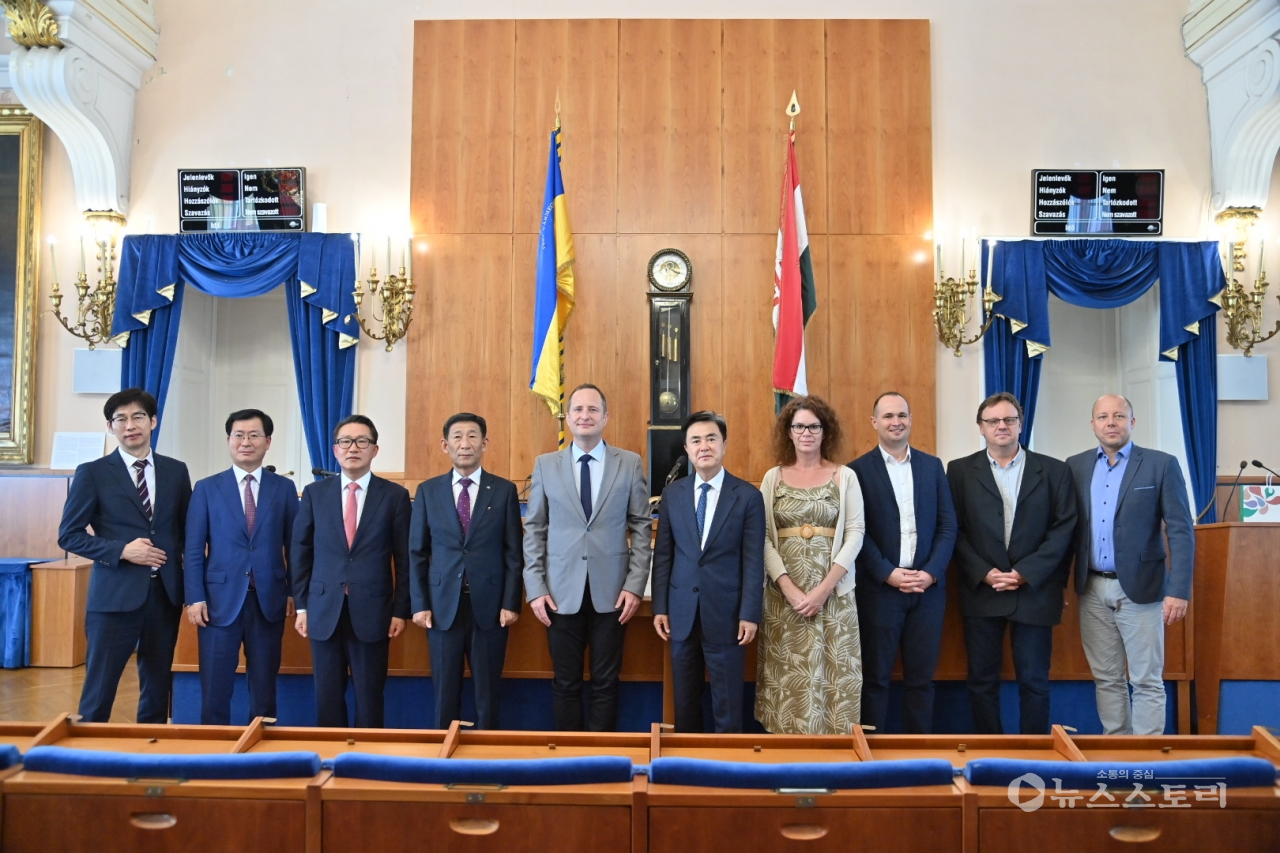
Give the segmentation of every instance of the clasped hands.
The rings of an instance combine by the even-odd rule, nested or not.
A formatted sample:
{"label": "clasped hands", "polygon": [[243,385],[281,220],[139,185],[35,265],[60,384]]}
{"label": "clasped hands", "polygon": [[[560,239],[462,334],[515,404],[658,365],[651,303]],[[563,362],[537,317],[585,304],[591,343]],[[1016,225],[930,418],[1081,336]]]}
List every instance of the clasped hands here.
{"label": "clasped hands", "polygon": [[935,583],[934,577],[926,571],[900,567],[894,569],[886,579],[887,583],[905,593],[922,593]]}
{"label": "clasped hands", "polygon": [[996,568],[992,568],[982,580],[998,592],[1015,590],[1026,583],[1026,579],[1015,570],[1003,572]]}

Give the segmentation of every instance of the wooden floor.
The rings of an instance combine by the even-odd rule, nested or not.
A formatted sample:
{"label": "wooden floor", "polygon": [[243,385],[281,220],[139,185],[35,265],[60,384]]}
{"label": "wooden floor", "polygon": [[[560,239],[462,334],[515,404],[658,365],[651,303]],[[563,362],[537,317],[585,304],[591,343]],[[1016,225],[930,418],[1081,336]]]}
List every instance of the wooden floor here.
{"label": "wooden floor", "polygon": [[[32,668],[0,670],[0,721],[48,721],[63,713],[77,712],[85,666],[72,668]],[[135,723],[139,694],[139,684],[135,660],[131,659],[120,682],[110,721],[114,723]]]}

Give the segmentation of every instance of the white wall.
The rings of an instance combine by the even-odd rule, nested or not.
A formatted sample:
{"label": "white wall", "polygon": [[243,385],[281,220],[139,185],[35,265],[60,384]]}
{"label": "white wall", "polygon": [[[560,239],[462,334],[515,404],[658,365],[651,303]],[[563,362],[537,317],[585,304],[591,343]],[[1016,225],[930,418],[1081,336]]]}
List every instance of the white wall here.
{"label": "white wall", "polygon": [[[131,224],[154,221],[156,232],[176,230],[176,170],[188,167],[306,165],[311,200],[328,203],[329,230],[376,234],[405,228],[409,211],[410,111],[413,20],[430,18],[591,17],[802,17],[929,18],[932,22],[935,211],[945,232],[974,225],[985,235],[1027,235],[1029,227],[1030,171],[1038,167],[1126,167],[1166,169],[1166,233],[1172,237],[1208,238],[1209,159],[1206,99],[1197,68],[1183,54],[1179,27],[1186,0],[855,0],[709,0],[597,2],[416,2],[393,0],[355,4],[324,0],[157,0],[161,54],[137,98]],[[54,430],[99,429],[101,400],[69,392],[73,340],[46,316],[41,320],[37,464],[47,464]],[[389,353],[366,341],[360,347],[357,408],[375,419],[383,435],[379,470],[403,470],[405,348]],[[947,459],[979,447],[972,413],[981,393],[980,359],[973,347],[960,360],[938,347],[938,451]],[[78,221],[66,154],[50,133],[45,157],[45,229],[74,234]],[[1224,417],[1222,444],[1239,457],[1233,425]],[[1270,402],[1256,409],[1275,417]]]}

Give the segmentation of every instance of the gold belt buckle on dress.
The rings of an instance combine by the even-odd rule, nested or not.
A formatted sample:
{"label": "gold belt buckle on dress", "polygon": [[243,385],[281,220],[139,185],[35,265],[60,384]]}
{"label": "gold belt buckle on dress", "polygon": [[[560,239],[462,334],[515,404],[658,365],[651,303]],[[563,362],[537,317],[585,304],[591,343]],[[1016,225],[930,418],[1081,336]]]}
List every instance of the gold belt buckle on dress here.
{"label": "gold belt buckle on dress", "polygon": [[801,525],[799,535],[803,538],[807,540],[811,539],[816,534],[816,530],[814,526],[806,522],[805,524]]}

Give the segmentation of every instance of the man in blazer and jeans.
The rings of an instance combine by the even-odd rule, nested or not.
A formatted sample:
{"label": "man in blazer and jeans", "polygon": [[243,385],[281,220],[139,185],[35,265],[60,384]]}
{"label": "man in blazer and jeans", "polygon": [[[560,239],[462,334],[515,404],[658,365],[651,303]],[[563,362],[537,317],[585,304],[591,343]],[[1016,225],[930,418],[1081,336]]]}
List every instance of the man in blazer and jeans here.
{"label": "man in blazer and jeans", "polygon": [[65,550],[95,561],[90,579],[85,626],[88,646],[79,713],[85,722],[109,722],[119,679],[136,649],[140,689],[137,717],[138,723],[165,723],[169,718],[172,661],[182,612],[183,590],[182,562],[186,514],[192,488],[185,463],[152,452],[151,439],[158,422],[155,397],[138,387],[111,394],[103,409],[109,430],[119,442],[119,450],[78,467],[69,490],[59,531],[59,545]]}
{"label": "man in blazer and jeans", "polygon": [[884,732],[887,717],[889,682],[900,651],[903,673],[903,730],[911,735],[932,732],[935,672],[940,649],[946,600],[945,580],[956,537],[956,516],[942,461],[909,445],[912,424],[909,403],[899,392],[882,393],[873,406],[872,425],[878,435],[878,446],[850,463],[862,490],[866,532],[857,560],[856,588],[863,661],[862,722]]}
{"label": "man in blazer and jeans", "polygon": [[410,537],[411,591],[414,624],[427,629],[435,705],[435,728],[446,729],[461,714],[464,657],[470,667],[475,692],[476,724],[483,729],[499,728],[498,701],[509,627],[520,617],[523,559],[518,491],[513,483],[481,468],[487,444],[487,424],[481,416],[465,412],[453,415],[445,422],[441,447],[452,461],[452,471],[421,483],[414,502]]}
{"label": "man in blazer and jeans", "polygon": [[[646,478],[639,455],[603,443],[602,434],[608,420],[607,400],[595,385],[584,384],[573,390],[567,401],[567,426],[574,440],[567,449],[539,456],[535,461],[524,531],[526,593],[535,617],[547,627],[548,645],[552,660],[555,725],[560,730],[615,730],[625,625],[638,610],[649,574],[651,525]],[[584,722],[582,672],[588,647],[590,651],[591,683],[590,711]]]}
{"label": "man in blazer and jeans", "polygon": [[1052,653],[1052,629],[1061,619],[1064,589],[1068,578],[1077,510],[1071,476],[1064,462],[1022,448],[1019,443],[1023,410],[1014,395],[1002,391],[985,399],[978,408],[977,422],[988,448],[972,455],[952,460],[947,471],[957,515],[958,527],[954,558],[958,566],[968,665],[968,684],[976,734],[1001,734],[1000,685],[1004,636],[1008,630],[1020,697],[1020,731],[1024,734],[1046,734],[1050,726],[1049,672]]}
{"label": "man in blazer and jeans", "polygon": [[294,482],[263,467],[263,460],[272,443],[273,420],[261,410],[247,409],[231,413],[225,425],[233,467],[196,483],[187,518],[185,579],[188,620],[197,627],[202,695],[201,724],[229,726],[232,694],[241,645],[245,655],[250,717],[277,717],[276,682],[280,666],[285,618],[294,615],[288,576],[287,554],[299,501]]}
{"label": "man in blazer and jeans", "polygon": [[384,726],[384,689],[388,671],[389,641],[402,632],[410,610],[408,539],[412,508],[406,488],[371,474],[371,464],[378,451],[376,427],[366,415],[352,415],[340,421],[334,431],[334,453],[342,473],[306,486],[295,523],[291,550],[294,596],[297,607],[295,627],[299,634],[310,639],[319,727],[346,727],[349,721],[344,697],[349,669],[355,693],[355,726],[377,728]]}
{"label": "man in blazer and jeans", "polygon": [[[1104,395],[1095,402],[1090,423],[1100,445],[1066,460],[1073,476],[1080,521],[1076,538],[1075,586],[1080,600],[1081,638],[1095,681],[1098,710],[1106,734],[1164,734],[1166,697],[1163,679],[1165,626],[1185,618],[1191,593],[1195,546],[1192,515],[1179,462],[1167,453],[1135,445],[1131,438],[1135,420],[1131,403],[1121,395]],[[1166,562],[1165,537],[1167,533],[1170,559]]]}
{"label": "man in blazer and jeans", "polygon": [[754,640],[761,618],[763,597],[765,520],[762,495],[754,486],[726,472],[723,463],[728,428],[722,415],[704,410],[691,415],[683,424],[685,451],[694,466],[695,476],[676,480],[663,491],[654,553],[652,595],[655,628],[660,638],[671,643],[676,731],[703,732],[702,690],[705,670],[709,671],[715,732],[742,732],[744,648]]}

